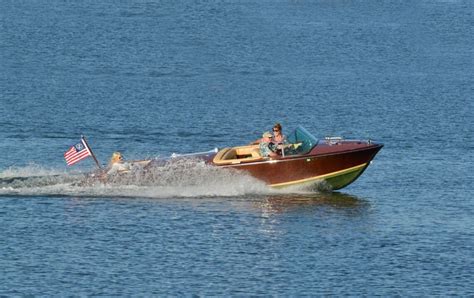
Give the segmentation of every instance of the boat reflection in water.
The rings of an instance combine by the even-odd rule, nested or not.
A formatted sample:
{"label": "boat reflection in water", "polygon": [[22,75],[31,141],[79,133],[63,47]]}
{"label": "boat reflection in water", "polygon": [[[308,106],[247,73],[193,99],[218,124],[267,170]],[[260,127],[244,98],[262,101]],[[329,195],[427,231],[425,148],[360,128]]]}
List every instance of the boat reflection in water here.
{"label": "boat reflection in water", "polygon": [[346,211],[349,214],[357,214],[366,210],[370,207],[369,202],[356,196],[338,192],[316,192],[318,193],[302,194],[294,194],[270,196],[258,201],[253,202],[255,208],[262,209],[263,213],[274,214],[288,212],[303,212],[306,210],[316,209],[321,210],[325,209],[328,210],[334,209]]}
{"label": "boat reflection in water", "polygon": [[271,236],[271,239],[276,240],[287,234],[302,233],[312,235],[315,225],[319,226],[318,230],[324,230],[325,234],[319,237],[323,238],[333,236],[333,229],[337,229],[344,226],[349,226],[353,223],[363,221],[370,213],[371,206],[367,200],[343,193],[337,192],[324,192],[326,193],[276,195],[263,198],[261,200],[252,202],[252,206],[255,211],[259,213],[260,218],[259,223],[259,231],[264,235]]}

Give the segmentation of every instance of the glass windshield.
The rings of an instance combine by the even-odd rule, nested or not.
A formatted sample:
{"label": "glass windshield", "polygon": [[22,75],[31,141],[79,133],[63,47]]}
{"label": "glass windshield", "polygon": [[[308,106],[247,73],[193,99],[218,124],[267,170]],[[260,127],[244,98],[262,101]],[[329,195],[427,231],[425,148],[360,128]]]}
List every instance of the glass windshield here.
{"label": "glass windshield", "polygon": [[287,139],[289,143],[294,145],[290,149],[286,154],[287,155],[301,154],[305,154],[309,152],[318,142],[318,140],[304,128],[299,125],[294,131],[287,135]]}

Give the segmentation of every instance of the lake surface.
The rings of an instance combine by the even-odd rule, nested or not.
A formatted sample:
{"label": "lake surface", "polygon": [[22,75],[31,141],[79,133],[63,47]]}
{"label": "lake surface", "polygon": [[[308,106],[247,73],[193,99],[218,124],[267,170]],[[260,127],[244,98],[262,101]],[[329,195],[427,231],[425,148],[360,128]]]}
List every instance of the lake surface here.
{"label": "lake surface", "polygon": [[[0,2],[0,235],[0,295],[204,295],[289,295],[474,296],[474,165],[473,115],[474,73],[474,1],[327,1],[99,1],[5,1]],[[112,152],[119,150],[129,159],[161,157],[176,153],[196,152],[251,142],[277,122],[281,122],[286,132],[300,124],[320,138],[330,135],[381,141],[386,145],[358,181],[338,192],[276,191],[245,175],[196,166],[172,167],[145,185],[139,184],[81,186],[73,181],[77,175],[95,168],[92,158],[67,169],[62,154],[84,134],[101,163],[106,163]]]}

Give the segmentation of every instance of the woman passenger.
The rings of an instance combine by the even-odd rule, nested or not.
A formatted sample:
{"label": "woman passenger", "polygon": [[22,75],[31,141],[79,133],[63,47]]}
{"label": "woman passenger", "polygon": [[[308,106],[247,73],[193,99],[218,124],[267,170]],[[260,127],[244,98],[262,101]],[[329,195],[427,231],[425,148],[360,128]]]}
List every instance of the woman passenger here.
{"label": "woman passenger", "polygon": [[283,144],[287,143],[286,137],[282,132],[282,127],[280,123],[276,123],[273,127],[273,133],[272,142],[274,142],[276,144]]}

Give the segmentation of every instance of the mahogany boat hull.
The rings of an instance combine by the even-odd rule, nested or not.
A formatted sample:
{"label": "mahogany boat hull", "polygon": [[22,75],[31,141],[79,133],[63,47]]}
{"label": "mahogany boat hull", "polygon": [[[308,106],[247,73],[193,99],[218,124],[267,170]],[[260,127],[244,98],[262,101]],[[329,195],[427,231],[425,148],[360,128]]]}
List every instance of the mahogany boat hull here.
{"label": "mahogany boat hull", "polygon": [[320,141],[311,151],[304,155],[270,158],[247,162],[243,159],[240,163],[220,165],[213,162],[213,156],[207,161],[217,166],[244,171],[272,187],[279,188],[294,186],[309,186],[313,185],[319,188],[330,189],[335,190],[340,189],[350,184],[354,181],[363,173],[377,153],[384,145],[367,141],[342,141],[335,143]]}

